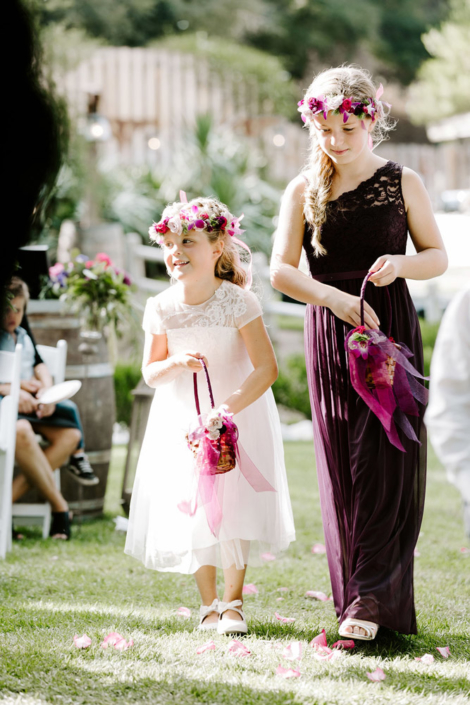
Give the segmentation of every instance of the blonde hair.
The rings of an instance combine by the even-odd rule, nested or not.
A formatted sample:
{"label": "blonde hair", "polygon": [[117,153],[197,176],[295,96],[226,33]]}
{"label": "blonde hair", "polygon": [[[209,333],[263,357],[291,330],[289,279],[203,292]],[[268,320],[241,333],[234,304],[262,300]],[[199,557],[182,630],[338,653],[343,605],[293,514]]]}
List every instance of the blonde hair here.
{"label": "blonde hair", "polygon": [[[312,226],[312,245],[316,256],[325,255],[326,251],[321,242],[321,227],[325,223],[327,204],[330,199],[335,168],[334,163],[326,153],[320,148],[316,129],[312,120],[308,125],[311,139],[309,159],[303,173],[308,177],[307,184],[304,194],[304,215],[306,222]],[[370,75],[366,70],[352,66],[343,66],[326,70],[315,76],[305,95],[305,99],[322,95],[340,95],[360,101],[369,98],[375,98],[376,90]],[[396,123],[382,111],[378,111],[370,134],[374,148],[388,137],[388,132],[394,128]]]}
{"label": "blonde hair", "polygon": [[[214,272],[216,277],[227,280],[243,288],[247,287],[248,279],[248,275],[242,265],[242,260],[239,249],[231,237],[227,232],[215,227],[212,231],[204,230],[204,231],[211,245],[223,240],[223,248],[222,253],[216,262]],[[196,205],[211,217],[215,217],[226,216],[228,221],[233,218],[229,211],[228,207],[214,198],[204,197],[193,199],[187,203],[176,202],[170,205],[163,211],[162,218],[172,217],[178,214],[183,209],[189,208],[193,205]]]}
{"label": "blonde hair", "polygon": [[25,299],[25,305],[29,302],[30,296],[28,285],[20,278],[14,275],[6,286],[6,290],[11,298],[11,299],[19,297]]}

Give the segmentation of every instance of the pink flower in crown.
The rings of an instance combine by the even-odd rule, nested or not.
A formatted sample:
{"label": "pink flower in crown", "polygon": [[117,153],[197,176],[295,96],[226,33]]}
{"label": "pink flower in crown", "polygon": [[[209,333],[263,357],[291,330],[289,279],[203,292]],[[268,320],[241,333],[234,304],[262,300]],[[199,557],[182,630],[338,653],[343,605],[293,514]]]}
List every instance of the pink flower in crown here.
{"label": "pink flower in crown", "polygon": [[228,229],[227,230],[228,234],[232,236],[236,236],[242,234],[246,230],[242,230],[239,225],[241,220],[244,216],[244,214],[242,214],[239,218],[234,217],[230,224],[230,228]]}
{"label": "pink flower in crown", "polygon": [[171,231],[172,232],[176,234],[181,235],[183,231],[183,227],[179,214],[174,216],[168,220],[168,227]]}
{"label": "pink flower in crown", "polygon": [[111,266],[112,264],[111,258],[105,253],[99,252],[96,256],[96,261],[105,263],[106,267]]}

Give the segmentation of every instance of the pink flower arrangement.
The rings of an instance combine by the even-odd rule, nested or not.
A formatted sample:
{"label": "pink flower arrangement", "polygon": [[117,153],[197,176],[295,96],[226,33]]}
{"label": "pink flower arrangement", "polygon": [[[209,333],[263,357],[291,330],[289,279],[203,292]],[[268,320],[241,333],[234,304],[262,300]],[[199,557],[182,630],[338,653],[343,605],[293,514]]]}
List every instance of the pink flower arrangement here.
{"label": "pink flower arrangement", "polygon": [[391,108],[390,104],[379,100],[383,92],[383,87],[381,83],[377,90],[375,98],[371,97],[361,100],[354,100],[354,98],[341,95],[320,95],[317,97],[309,97],[298,102],[298,110],[301,114],[301,118],[304,123],[308,123],[317,115],[323,114],[325,121],[330,110],[335,114],[342,114],[344,124],[348,121],[350,115],[354,115],[360,119],[369,117],[374,121],[377,113],[380,117],[385,114],[384,106]]}

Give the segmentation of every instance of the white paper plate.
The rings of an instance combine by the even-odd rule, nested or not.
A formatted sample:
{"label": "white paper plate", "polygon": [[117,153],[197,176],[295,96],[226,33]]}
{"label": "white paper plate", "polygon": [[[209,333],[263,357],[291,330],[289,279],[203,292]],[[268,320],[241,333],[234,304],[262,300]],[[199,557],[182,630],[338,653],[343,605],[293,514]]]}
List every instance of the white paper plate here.
{"label": "white paper plate", "polygon": [[39,403],[44,404],[55,404],[70,398],[74,396],[78,392],[82,385],[81,380],[69,380],[53,386],[46,390],[39,399]]}

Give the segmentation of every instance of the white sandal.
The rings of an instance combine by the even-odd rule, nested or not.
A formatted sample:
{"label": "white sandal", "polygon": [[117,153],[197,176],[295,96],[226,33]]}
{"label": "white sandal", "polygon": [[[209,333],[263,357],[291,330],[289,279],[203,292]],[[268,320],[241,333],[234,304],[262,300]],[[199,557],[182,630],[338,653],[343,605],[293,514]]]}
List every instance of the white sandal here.
{"label": "white sandal", "polygon": [[210,606],[203,605],[199,608],[200,620],[199,626],[196,628],[201,631],[217,630],[218,626],[218,621],[207,623],[205,621],[206,617],[211,613],[215,613],[219,614],[219,602],[218,598],[215,598]]}
{"label": "white sandal", "polygon": [[[379,628],[378,624],[368,621],[352,618],[346,618],[341,624],[339,628],[339,635],[343,637],[367,641],[375,639]],[[346,626],[351,628],[357,627],[363,629],[367,634],[358,634],[352,631],[345,631]]]}
{"label": "white sandal", "polygon": [[[221,602],[219,604],[219,620],[217,626],[217,630],[218,634],[232,635],[233,634],[247,634],[248,629],[244,614],[240,608],[243,604],[241,600],[235,600],[229,603]],[[236,612],[241,616],[242,620],[236,620],[222,617],[227,610],[232,610]]]}

